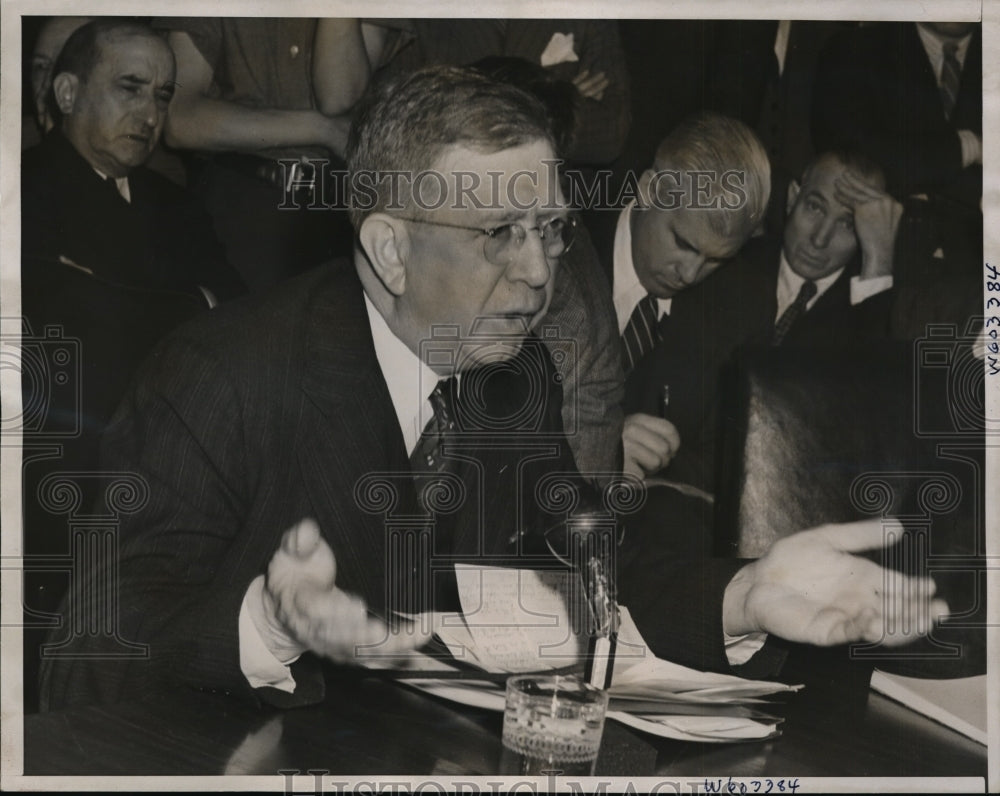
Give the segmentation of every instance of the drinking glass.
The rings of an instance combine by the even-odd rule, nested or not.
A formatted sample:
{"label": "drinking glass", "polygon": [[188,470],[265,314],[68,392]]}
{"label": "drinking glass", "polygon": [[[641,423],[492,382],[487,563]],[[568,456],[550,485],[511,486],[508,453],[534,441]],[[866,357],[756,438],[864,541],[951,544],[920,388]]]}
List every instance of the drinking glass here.
{"label": "drinking glass", "polygon": [[513,676],[507,680],[501,770],[502,774],[539,775],[551,772],[560,772],[564,775],[589,776],[593,774],[600,746],[608,700],[607,692],[587,684],[575,676],[534,674]]}

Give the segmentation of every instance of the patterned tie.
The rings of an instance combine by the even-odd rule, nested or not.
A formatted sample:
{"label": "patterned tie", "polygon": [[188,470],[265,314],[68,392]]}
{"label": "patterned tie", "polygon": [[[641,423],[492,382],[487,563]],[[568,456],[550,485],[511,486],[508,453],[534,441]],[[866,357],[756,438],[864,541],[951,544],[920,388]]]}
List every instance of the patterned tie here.
{"label": "patterned tie", "polygon": [[446,460],[441,454],[441,448],[446,436],[456,428],[454,410],[455,391],[457,384],[454,378],[440,380],[429,397],[434,414],[427,423],[410,457],[411,468],[416,472],[425,472],[429,471],[440,472],[445,469]]}
{"label": "patterned tie", "polygon": [[622,335],[622,340],[626,366],[626,373],[630,372],[646,354],[654,348],[661,338],[658,321],[659,310],[655,296],[648,294],[636,306]]}
{"label": "patterned tie", "polygon": [[950,119],[955,106],[960,86],[961,72],[961,66],[957,57],[957,44],[950,42],[943,44],[943,62],[939,89],[946,118]]}
{"label": "patterned tie", "polygon": [[795,300],[782,314],[776,323],[773,332],[771,344],[775,346],[780,345],[794,323],[806,310],[807,304],[817,293],[816,283],[808,280],[803,283]]}

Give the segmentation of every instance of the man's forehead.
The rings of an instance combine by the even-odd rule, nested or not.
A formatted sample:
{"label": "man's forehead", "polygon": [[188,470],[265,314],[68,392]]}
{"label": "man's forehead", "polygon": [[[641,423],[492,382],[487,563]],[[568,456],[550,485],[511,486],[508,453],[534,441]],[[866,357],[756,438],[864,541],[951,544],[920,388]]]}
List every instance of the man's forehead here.
{"label": "man's forehead", "polygon": [[808,172],[804,181],[802,188],[804,192],[817,192],[833,200],[835,191],[835,181],[845,172],[847,167],[836,158],[827,156],[818,160]]}
{"label": "man's forehead", "polygon": [[[435,161],[433,177],[426,180],[445,187],[449,196],[454,199],[468,198],[472,208],[514,218],[541,207],[540,200],[546,201],[558,197],[558,162],[550,143],[544,139],[534,139],[522,144],[494,151],[487,151],[462,143],[444,145]],[[479,200],[478,204],[471,200],[471,195]]]}
{"label": "man's forehead", "polygon": [[102,67],[117,74],[121,74],[137,70],[146,71],[159,68],[167,70],[170,80],[174,75],[175,67],[173,54],[167,43],[154,33],[138,31],[111,31],[98,39],[99,55],[96,68]]}
{"label": "man's forehead", "polygon": [[744,239],[740,224],[731,219],[730,231],[717,231],[726,223],[713,217],[724,212],[716,209],[687,208],[665,211],[671,220],[675,237],[680,236],[682,241],[711,259],[732,257],[742,246]]}

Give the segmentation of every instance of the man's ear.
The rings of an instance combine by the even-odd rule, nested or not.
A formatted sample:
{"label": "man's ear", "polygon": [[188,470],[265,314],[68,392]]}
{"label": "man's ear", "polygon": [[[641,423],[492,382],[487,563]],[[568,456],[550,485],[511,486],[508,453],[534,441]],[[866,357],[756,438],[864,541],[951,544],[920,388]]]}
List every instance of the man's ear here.
{"label": "man's ear", "polygon": [[52,86],[57,106],[63,115],[67,115],[71,114],[74,108],[79,86],[79,78],[74,74],[67,72],[62,72],[54,77]]}
{"label": "man's ear", "polygon": [[788,185],[786,205],[786,215],[791,213],[800,190],[800,184],[795,180],[791,180]]}
{"label": "man's ear", "polygon": [[406,263],[410,249],[410,241],[408,232],[402,219],[385,213],[374,213],[364,218],[359,231],[359,239],[362,247],[379,279],[394,296],[400,296],[405,292],[406,282]]}

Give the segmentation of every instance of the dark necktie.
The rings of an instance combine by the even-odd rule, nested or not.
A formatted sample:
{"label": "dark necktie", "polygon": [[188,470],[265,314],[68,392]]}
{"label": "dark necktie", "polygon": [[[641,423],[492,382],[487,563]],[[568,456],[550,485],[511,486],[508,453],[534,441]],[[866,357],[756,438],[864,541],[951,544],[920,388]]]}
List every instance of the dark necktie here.
{"label": "dark necktie", "polygon": [[808,302],[817,294],[817,287],[815,282],[807,280],[802,285],[796,298],[791,305],[786,308],[776,323],[773,332],[771,344],[777,346],[781,343],[794,323],[806,310]]}
{"label": "dark necktie", "polygon": [[958,96],[961,76],[961,68],[957,56],[957,44],[951,42],[943,44],[943,62],[939,89],[946,118],[950,119]]}
{"label": "dark necktie", "polygon": [[441,454],[442,445],[447,435],[455,430],[455,418],[454,405],[457,383],[455,378],[439,381],[429,398],[434,414],[427,423],[410,457],[411,468],[415,472],[441,472],[445,467],[445,459]]}
{"label": "dark necktie", "polygon": [[126,201],[124,197],[119,190],[117,182],[115,178],[108,176],[103,179],[108,192],[113,194],[119,201]]}
{"label": "dark necktie", "polygon": [[659,312],[656,298],[648,293],[636,306],[622,335],[623,350],[625,359],[626,373],[631,372],[638,363],[661,339],[658,321]]}

